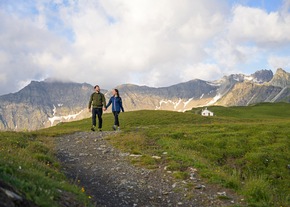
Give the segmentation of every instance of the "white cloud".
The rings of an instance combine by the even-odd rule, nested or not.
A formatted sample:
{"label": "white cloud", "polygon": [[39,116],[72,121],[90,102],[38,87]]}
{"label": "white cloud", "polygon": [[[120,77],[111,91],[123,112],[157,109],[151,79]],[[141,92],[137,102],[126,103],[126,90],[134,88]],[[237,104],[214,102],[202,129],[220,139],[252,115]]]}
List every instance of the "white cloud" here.
{"label": "white cloud", "polygon": [[218,39],[214,44],[215,48],[208,48],[207,51],[211,56],[215,59],[216,63],[222,67],[229,69],[227,70],[233,69],[237,69],[237,65],[242,64],[244,64],[253,60],[259,58],[259,56],[262,52],[255,46],[251,46],[239,44],[238,42],[230,41],[232,40]]}
{"label": "white cloud", "polygon": [[[253,63],[257,64],[261,61],[288,47],[290,43],[290,16],[286,0],[283,10],[270,13],[260,9],[237,5],[233,8],[227,5],[228,1],[200,0],[184,0],[180,1],[170,0],[103,0],[97,1],[89,0],[81,1],[71,0],[67,1],[59,0],[32,0],[33,6],[18,0],[11,2],[11,6],[0,6],[0,81],[0,94],[18,90],[22,85],[33,79],[39,80],[50,77],[94,84],[100,84],[102,88],[111,88],[123,83],[129,83],[144,84],[152,86],[165,86],[196,78],[208,80],[217,79],[219,75],[223,75],[242,70],[243,65]],[[287,58],[290,53],[284,51]]]}
{"label": "white cloud", "polygon": [[290,35],[289,37],[290,29],[290,16],[289,12],[274,12],[268,13],[261,9],[242,6],[238,6],[233,9],[233,19],[229,27],[229,33],[231,38],[237,41],[249,42],[253,42],[257,44],[262,47],[267,47],[280,46],[281,44],[285,44],[285,42],[289,44],[290,40]]}
{"label": "white cloud", "polygon": [[5,80],[7,80],[6,75],[4,73],[0,73],[0,82],[4,83],[8,82]]}
{"label": "white cloud", "polygon": [[232,10],[231,16],[228,17],[228,23],[225,28],[225,31],[216,36],[212,44],[206,50],[209,56],[213,58],[216,63],[225,71],[230,72],[242,72],[244,66],[252,64],[256,66],[260,64],[260,68],[264,68],[268,64],[264,61],[267,57],[276,52],[288,52],[284,50],[290,46],[290,36],[288,35],[290,32],[290,13],[284,11],[286,10],[267,13],[264,9],[248,7],[247,6],[235,5]]}
{"label": "white cloud", "polygon": [[288,56],[282,56],[284,57],[278,56],[270,56],[268,60],[268,64],[273,68],[277,69],[278,68],[283,68],[284,70],[286,69],[290,69],[290,55]]}
{"label": "white cloud", "polygon": [[187,81],[187,80],[196,78],[204,80],[216,80],[221,78],[223,74],[221,69],[216,64],[204,63],[197,63],[199,64],[189,65],[188,65],[181,75],[180,75],[183,81]]}
{"label": "white cloud", "polygon": [[[126,82],[134,82],[139,81],[142,83],[154,86],[160,86],[182,81],[178,78],[184,69],[183,66],[189,63],[199,62],[203,60],[206,54],[204,50],[204,44],[219,31],[222,30],[223,20],[224,16],[222,14],[223,8],[221,3],[214,3],[211,1],[185,1],[182,3],[174,1],[128,1],[102,1],[98,4],[86,1],[73,6],[70,10],[74,10],[77,5],[79,13],[72,15],[68,22],[74,31],[75,39],[73,46],[79,61],[79,66],[71,69],[70,73],[74,74],[79,67],[86,66],[85,70],[93,76],[99,79],[90,79],[88,82],[99,81],[106,85],[108,77],[114,83],[118,84]],[[144,74],[139,80],[134,79],[137,73]],[[72,12],[67,9],[65,16]],[[89,75],[85,74],[82,76],[77,76],[83,78]]]}
{"label": "white cloud", "polygon": [[[54,35],[50,32],[36,27],[34,23],[29,20],[25,19],[22,20],[14,16],[10,16],[0,10],[0,28],[4,31],[0,35],[0,73],[2,77],[5,77],[6,81],[0,83],[0,94],[11,92],[13,92],[19,89],[19,82],[35,79],[42,79],[48,76],[51,72],[49,67],[51,62],[59,63],[58,57],[59,59],[64,54],[69,47],[65,41]],[[50,61],[40,63],[35,61],[35,57],[42,56],[48,54],[53,57]]]}

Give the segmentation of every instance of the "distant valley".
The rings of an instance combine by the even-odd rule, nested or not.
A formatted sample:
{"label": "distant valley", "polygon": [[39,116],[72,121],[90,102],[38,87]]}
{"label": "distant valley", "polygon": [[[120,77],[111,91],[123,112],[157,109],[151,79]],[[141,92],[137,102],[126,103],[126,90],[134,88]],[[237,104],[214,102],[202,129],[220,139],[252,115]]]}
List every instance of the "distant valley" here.
{"label": "distant valley", "polygon": [[[214,105],[229,106],[245,106],[262,102],[290,102],[290,73],[278,68],[275,74],[270,70],[260,70],[250,75],[236,74],[225,76],[218,80],[214,81],[206,81],[197,79],[167,87],[156,88],[152,87],[127,84],[116,86],[120,91],[124,107],[126,111],[146,109],[151,110],[168,110],[184,112],[195,107],[202,107]],[[89,97],[93,90],[93,86],[89,84],[85,83],[62,82],[53,80],[47,80],[43,81],[33,81],[18,92],[0,96],[0,130],[33,130],[52,126],[62,122],[77,120],[89,117],[91,113],[88,113],[87,108]],[[111,96],[111,92],[106,90],[101,91],[106,95],[107,99]]]}

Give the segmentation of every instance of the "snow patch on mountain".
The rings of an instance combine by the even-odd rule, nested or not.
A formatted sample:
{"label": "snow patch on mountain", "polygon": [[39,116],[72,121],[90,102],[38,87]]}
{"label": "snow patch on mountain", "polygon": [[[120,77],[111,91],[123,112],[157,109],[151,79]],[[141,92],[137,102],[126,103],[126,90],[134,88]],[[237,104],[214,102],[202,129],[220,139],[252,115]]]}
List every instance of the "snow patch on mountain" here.
{"label": "snow patch on mountain", "polygon": [[182,103],[184,103],[184,107],[182,108],[185,108],[193,99],[194,98],[190,98],[189,100],[188,98],[188,101]]}
{"label": "snow patch on mountain", "polygon": [[[78,116],[84,111],[82,110],[76,114],[73,114],[65,116],[53,116],[52,118],[48,118],[51,125],[52,127],[54,123],[56,121],[61,121],[59,122],[73,120],[77,118],[77,116]],[[54,110],[54,115],[56,111],[57,110]]]}
{"label": "snow patch on mountain", "polygon": [[216,81],[217,82],[207,82],[208,85],[217,87],[221,86],[221,83]]}
{"label": "snow patch on mountain", "polygon": [[180,104],[182,100],[180,98],[179,101],[175,104],[174,105],[174,109],[176,109],[179,104]]}
{"label": "snow patch on mountain", "polygon": [[244,76],[244,80],[249,81],[255,83],[263,83],[263,81],[259,80],[258,79],[253,77],[254,76]]}
{"label": "snow patch on mountain", "polygon": [[251,76],[245,76],[244,78],[245,80],[252,81],[254,78]]}
{"label": "snow patch on mountain", "polygon": [[[191,109],[191,107],[187,107],[194,98],[195,97],[193,97],[186,100],[179,98],[178,101],[167,100],[163,100],[163,99],[159,102],[159,106],[156,106],[155,109],[156,110],[168,109],[168,107],[173,107],[174,111],[183,112],[184,112]],[[183,106],[180,104],[183,103]]]}
{"label": "snow patch on mountain", "polygon": [[56,108],[54,104],[53,106],[53,116],[54,116],[56,112]]}
{"label": "snow patch on mountain", "polygon": [[[159,110],[162,109],[162,106],[167,105],[169,104],[173,106],[174,110],[177,110],[177,109],[180,105],[182,103],[182,99],[180,98],[179,97],[178,101],[167,100],[163,100],[163,98],[160,102],[159,100],[159,106],[157,106],[156,105],[155,110]],[[183,106],[181,110],[180,108],[178,111],[184,111],[184,110],[189,103],[194,99],[192,98],[188,99],[188,100],[183,102]]]}
{"label": "snow patch on mountain", "polygon": [[208,106],[212,105],[218,101],[222,96],[221,94],[217,94],[211,101],[206,104],[206,106]]}

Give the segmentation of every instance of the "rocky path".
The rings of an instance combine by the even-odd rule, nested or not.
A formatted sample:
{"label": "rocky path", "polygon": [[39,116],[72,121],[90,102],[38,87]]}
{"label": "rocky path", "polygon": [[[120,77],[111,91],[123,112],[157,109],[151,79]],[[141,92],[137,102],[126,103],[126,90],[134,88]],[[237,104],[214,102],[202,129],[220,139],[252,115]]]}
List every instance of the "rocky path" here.
{"label": "rocky path", "polygon": [[185,181],[174,180],[170,174],[162,166],[158,169],[150,170],[133,166],[129,161],[130,154],[119,151],[111,146],[106,140],[108,136],[114,136],[115,132],[81,132],[57,138],[57,150],[58,156],[63,165],[64,173],[74,182],[83,187],[87,194],[91,196],[95,206],[105,207],[126,206],[136,207],[157,206],[187,206],[202,207],[233,206],[238,204],[243,207],[242,199],[227,190],[219,188],[215,186],[203,183],[197,176],[196,172],[192,172],[192,178]]}

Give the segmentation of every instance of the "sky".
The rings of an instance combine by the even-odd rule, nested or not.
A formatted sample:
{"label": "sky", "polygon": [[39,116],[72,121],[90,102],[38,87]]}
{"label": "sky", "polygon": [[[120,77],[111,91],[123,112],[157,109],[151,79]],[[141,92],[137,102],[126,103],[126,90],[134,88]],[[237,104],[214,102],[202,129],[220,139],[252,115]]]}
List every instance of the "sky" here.
{"label": "sky", "polygon": [[128,83],[156,87],[168,86],[194,79],[200,79],[209,81],[218,80],[224,76],[236,73],[251,74],[258,70],[269,69],[275,73],[278,67],[290,72],[290,0],[157,0],[17,0],[0,0],[0,95],[16,92],[28,84],[33,80],[40,81],[50,78],[66,81],[72,81],[80,83],[99,84],[101,88],[108,90],[122,84]]}

